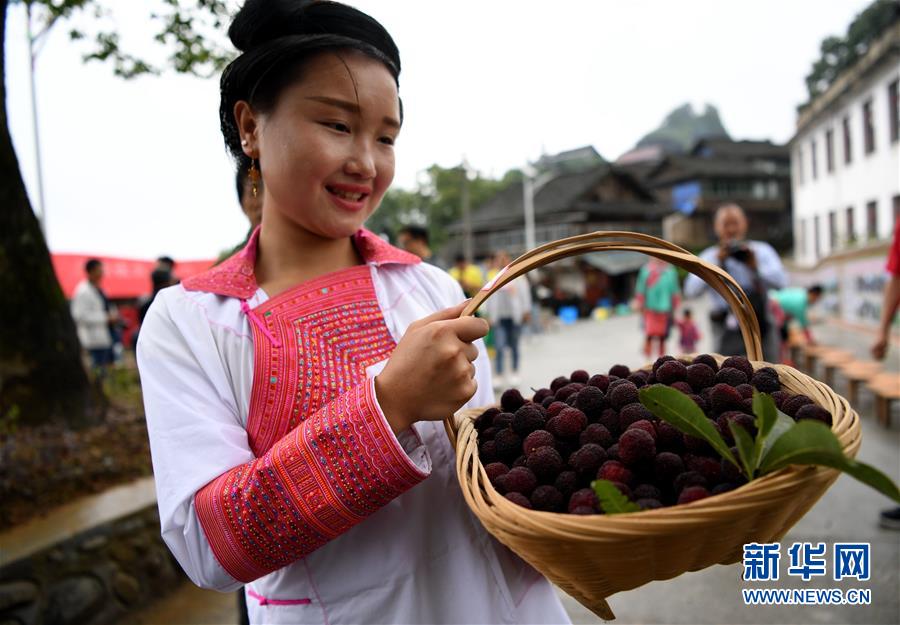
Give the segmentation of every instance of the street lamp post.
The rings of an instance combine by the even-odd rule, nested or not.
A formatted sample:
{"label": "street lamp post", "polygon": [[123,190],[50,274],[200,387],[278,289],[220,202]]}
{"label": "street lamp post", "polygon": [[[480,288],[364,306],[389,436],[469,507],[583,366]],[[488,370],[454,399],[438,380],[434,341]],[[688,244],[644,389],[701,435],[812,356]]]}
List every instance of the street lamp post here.
{"label": "street lamp post", "polygon": [[535,177],[537,173],[536,169],[530,164],[526,164],[523,170],[523,199],[525,226],[524,232],[525,236],[525,245],[526,251],[534,249],[536,246],[535,236],[534,207]]}
{"label": "street lamp post", "polygon": [[463,251],[467,264],[472,264],[474,259],[473,241],[471,219],[470,194],[469,182],[471,177],[475,172],[471,168],[466,158],[463,156],[461,167],[463,176],[461,192],[461,209],[463,220]]}

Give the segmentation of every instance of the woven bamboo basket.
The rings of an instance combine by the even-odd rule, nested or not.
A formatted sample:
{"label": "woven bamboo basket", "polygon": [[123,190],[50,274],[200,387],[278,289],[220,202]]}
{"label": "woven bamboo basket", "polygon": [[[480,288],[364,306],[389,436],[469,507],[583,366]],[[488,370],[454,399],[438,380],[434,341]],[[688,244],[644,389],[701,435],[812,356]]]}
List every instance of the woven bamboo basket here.
{"label": "woven bamboo basket", "polygon": [[[462,411],[445,421],[448,436],[456,449],[458,478],[468,505],[490,533],[594,613],[607,620],[615,618],[606,600],[609,595],[718,564],[739,562],[746,542],[776,542],[806,513],[838,477],[838,471],[822,467],[792,466],[756,479],[735,490],[688,504],[627,514],[586,516],[528,510],[511,502],[493,488],[478,457],[477,433],[472,422],[484,409]],[[847,401],[829,387],[792,368],[763,362],[758,323],[748,298],[728,274],[679,247],[655,237],[631,232],[597,232],[552,242],[527,253],[512,262],[473,298],[462,314],[471,314],[501,286],[530,270],[562,258],[597,251],[636,251],[665,260],[701,277],[727,301],[740,325],[748,356],[756,369],[769,365],[777,370],[785,390],[807,395],[833,415],[833,429],[848,457],[855,457],[860,444],[860,418]]]}

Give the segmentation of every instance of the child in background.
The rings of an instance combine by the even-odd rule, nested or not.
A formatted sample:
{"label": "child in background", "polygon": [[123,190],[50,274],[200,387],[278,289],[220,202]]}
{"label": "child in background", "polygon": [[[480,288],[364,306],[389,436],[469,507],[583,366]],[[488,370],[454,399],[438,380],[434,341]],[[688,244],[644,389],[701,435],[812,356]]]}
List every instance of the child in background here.
{"label": "child in background", "polygon": [[683,311],[683,318],[677,322],[680,334],[679,343],[683,354],[690,354],[696,352],[696,345],[700,338],[700,334],[698,329],[692,319],[692,313],[690,309],[685,308]]}

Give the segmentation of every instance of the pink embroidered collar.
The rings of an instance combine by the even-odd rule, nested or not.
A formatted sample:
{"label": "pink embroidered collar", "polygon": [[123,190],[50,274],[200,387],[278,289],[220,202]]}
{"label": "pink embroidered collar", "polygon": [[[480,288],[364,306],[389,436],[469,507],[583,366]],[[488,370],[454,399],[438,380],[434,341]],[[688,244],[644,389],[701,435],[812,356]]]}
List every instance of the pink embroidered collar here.
{"label": "pink embroidered collar", "polygon": [[[185,289],[191,291],[202,291],[246,300],[254,295],[258,288],[255,278],[254,271],[260,228],[257,226],[243,249],[226,260],[204,272],[186,279],[181,283]],[[386,264],[416,264],[422,262],[418,257],[393,246],[366,229],[361,229],[354,234],[354,242],[358,251],[367,264],[378,266]]]}

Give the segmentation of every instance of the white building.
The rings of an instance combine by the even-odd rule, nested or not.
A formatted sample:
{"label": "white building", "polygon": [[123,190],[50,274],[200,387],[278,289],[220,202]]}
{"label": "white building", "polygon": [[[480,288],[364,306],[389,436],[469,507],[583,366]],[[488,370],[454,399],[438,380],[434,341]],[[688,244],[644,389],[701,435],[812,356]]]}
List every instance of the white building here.
{"label": "white building", "polygon": [[895,220],[900,214],[900,82],[900,23],[895,23],[871,47],[867,53],[799,114],[796,133],[791,142],[795,259],[798,265],[811,266],[834,253],[890,238]]}

